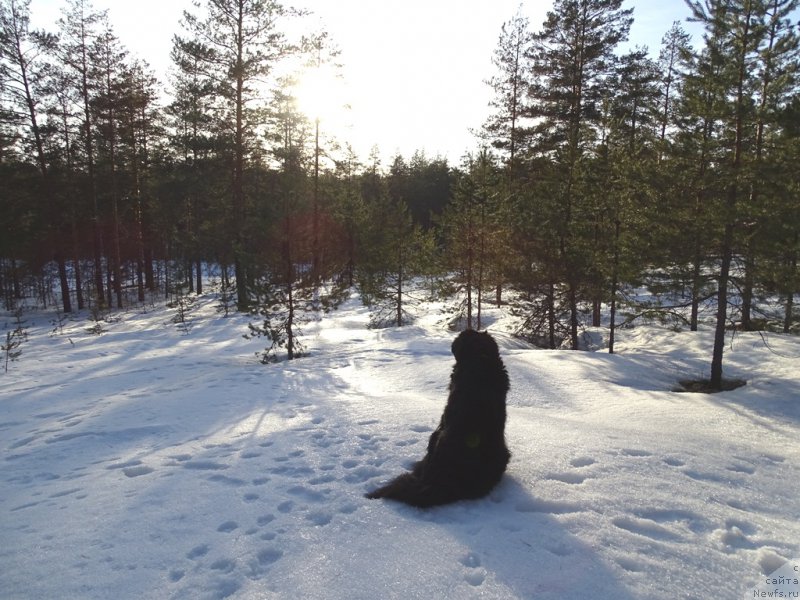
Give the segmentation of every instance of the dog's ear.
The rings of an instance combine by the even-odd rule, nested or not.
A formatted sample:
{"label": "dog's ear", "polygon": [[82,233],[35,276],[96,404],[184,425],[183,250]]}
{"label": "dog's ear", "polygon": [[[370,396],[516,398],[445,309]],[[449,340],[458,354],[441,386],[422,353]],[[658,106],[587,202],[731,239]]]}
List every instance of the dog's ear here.
{"label": "dog's ear", "polygon": [[494,359],[499,358],[499,348],[494,338],[486,331],[481,332],[480,344],[480,355],[487,358]]}

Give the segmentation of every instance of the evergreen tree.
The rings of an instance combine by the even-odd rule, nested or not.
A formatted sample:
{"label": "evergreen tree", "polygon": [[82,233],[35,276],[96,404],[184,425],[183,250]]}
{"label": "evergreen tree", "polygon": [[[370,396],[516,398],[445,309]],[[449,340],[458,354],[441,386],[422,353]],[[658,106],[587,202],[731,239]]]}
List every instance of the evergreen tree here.
{"label": "evergreen tree", "polygon": [[463,297],[456,310],[455,322],[465,324],[466,328],[480,330],[483,326],[482,318],[483,294],[489,283],[497,280],[497,273],[503,271],[507,253],[503,242],[507,239],[505,225],[501,218],[502,177],[492,155],[485,148],[476,156],[466,156],[463,171],[456,184],[453,199],[446,209],[441,221],[446,248],[446,263],[451,274],[451,292]]}
{"label": "evergreen tree", "polygon": [[[650,227],[643,223],[640,216],[646,206],[652,203],[652,178],[657,159],[656,146],[658,119],[658,70],[656,64],[648,58],[646,50],[637,48],[621,57],[612,81],[613,95],[610,100],[608,129],[601,134],[601,141],[597,158],[601,171],[597,189],[607,191],[598,193],[598,227],[606,229],[605,241],[598,244],[601,254],[595,262],[600,265],[608,295],[602,294],[601,299],[608,298],[610,303],[609,353],[614,353],[618,293],[622,277],[631,282],[645,265],[633,265],[633,257],[641,258],[642,237],[648,235]],[[593,325],[599,326],[599,306],[595,303]]]}
{"label": "evergreen tree", "polygon": [[90,60],[96,71],[97,81],[96,96],[93,102],[93,109],[97,126],[98,164],[102,169],[101,173],[104,178],[102,184],[104,205],[110,206],[111,232],[108,253],[109,259],[107,295],[107,306],[112,307],[112,288],[119,308],[123,308],[122,283],[122,257],[121,253],[119,201],[121,192],[121,172],[122,168],[120,156],[118,124],[125,92],[123,88],[123,73],[125,66],[126,53],[111,27],[107,15],[103,15],[101,22],[101,30],[90,50]]}
{"label": "evergreen tree", "polygon": [[385,193],[368,206],[368,224],[363,237],[366,256],[362,260],[362,266],[358,273],[358,283],[364,303],[372,308],[371,325],[375,327],[400,326],[410,323],[412,318],[406,307],[415,300],[412,280],[430,270],[434,252],[434,241],[432,232],[425,232],[420,225],[414,223],[407,206],[402,199],[395,200]]}
{"label": "evergreen tree", "polygon": [[43,193],[49,204],[46,209],[49,219],[48,228],[55,239],[53,254],[58,267],[61,294],[64,312],[71,312],[71,300],[65,259],[61,250],[61,213],[55,201],[55,188],[48,172],[48,162],[45,152],[46,145],[42,96],[46,87],[47,67],[43,54],[53,48],[56,42],[52,35],[29,31],[30,0],[3,0],[0,4],[0,66],[4,83],[3,88],[15,108],[27,123],[28,141],[32,145],[42,182]]}
{"label": "evergreen tree", "polygon": [[85,169],[85,187],[91,213],[93,236],[93,260],[94,298],[99,305],[105,305],[103,274],[103,237],[100,206],[97,187],[95,129],[92,108],[96,92],[96,73],[91,60],[91,48],[98,34],[96,29],[104,14],[93,10],[88,0],[69,0],[59,24],[59,43],[57,51],[60,64],[65,67],[65,72],[75,93],[80,109],[80,140],[83,147],[82,165]]}
{"label": "evergreen tree", "polygon": [[254,102],[259,94],[260,83],[273,68],[276,61],[287,52],[283,36],[277,27],[278,21],[287,12],[276,0],[206,0],[203,17],[186,11],[183,22],[189,37],[179,37],[177,41],[187,52],[196,51],[194,58],[201,66],[204,75],[214,82],[219,106],[215,114],[221,130],[228,136],[232,154],[232,184],[230,204],[233,231],[232,250],[236,278],[238,310],[247,310],[249,306],[247,234],[248,200],[246,196],[245,173],[248,162],[252,157],[255,147],[259,117]]}
{"label": "evergreen tree", "polygon": [[754,290],[760,269],[759,260],[774,238],[764,235],[768,219],[773,211],[784,212],[767,196],[770,180],[779,175],[770,168],[770,163],[776,159],[776,144],[769,142],[779,133],[778,111],[785,107],[796,89],[798,72],[798,37],[789,16],[800,4],[797,0],[767,0],[763,6],[765,23],[764,41],[756,60],[756,72],[752,76],[752,94],[755,105],[755,136],[752,142],[750,176],[748,195],[746,202],[747,217],[741,254],[743,259],[743,279],[740,285],[742,295],[741,328],[745,330],[753,329],[752,313],[754,309]]}
{"label": "evergreen tree", "polygon": [[483,131],[494,147],[502,152],[507,166],[509,179],[515,179],[520,154],[524,152],[529,141],[529,128],[526,124],[527,109],[526,104],[530,73],[529,52],[533,38],[528,19],[522,15],[521,5],[513,18],[503,24],[497,46],[491,59],[498,73],[487,81],[495,94],[490,104],[494,111],[484,125]]}
{"label": "evergreen tree", "polygon": [[683,78],[685,71],[686,63],[691,51],[690,41],[691,37],[683,28],[677,20],[662,38],[658,61],[658,68],[660,72],[660,93],[661,97],[660,120],[661,128],[659,137],[662,146],[666,143],[667,129],[674,124],[675,100],[681,94]]}
{"label": "evergreen tree", "polygon": [[534,149],[539,154],[552,156],[556,167],[555,173],[560,215],[552,224],[558,233],[560,269],[566,281],[570,314],[570,338],[573,349],[578,349],[579,306],[581,288],[588,280],[588,250],[594,227],[583,218],[587,213],[585,194],[586,158],[596,140],[596,128],[601,116],[602,99],[607,78],[613,67],[615,46],[627,39],[633,9],[621,9],[622,0],[556,0],[541,30],[535,34],[531,54],[534,78],[531,87],[531,116],[536,120]]}
{"label": "evergreen tree", "polygon": [[749,95],[752,82],[750,76],[754,69],[754,61],[762,44],[765,30],[763,6],[759,0],[706,0],[705,5],[696,0],[688,0],[694,19],[704,24],[712,64],[720,64],[717,82],[724,98],[728,100],[723,106],[722,121],[723,164],[726,181],[721,208],[722,232],[719,249],[720,263],[718,274],[717,309],[710,382],[711,389],[722,389],[723,356],[728,318],[729,287],[732,262],[736,243],[736,225],[740,215],[740,206],[747,165],[746,146],[747,127],[752,117]]}

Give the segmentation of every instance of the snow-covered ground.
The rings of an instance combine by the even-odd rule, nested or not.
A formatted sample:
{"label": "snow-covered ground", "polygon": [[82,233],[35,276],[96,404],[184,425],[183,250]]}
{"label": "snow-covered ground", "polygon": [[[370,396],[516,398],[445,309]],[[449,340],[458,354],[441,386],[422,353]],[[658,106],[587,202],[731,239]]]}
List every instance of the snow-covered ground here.
{"label": "snow-covered ground", "polygon": [[29,314],[23,354],[0,379],[0,596],[4,599],[351,599],[355,598],[709,599],[749,599],[768,574],[800,555],[800,340],[789,336],[740,334],[726,350],[726,376],[748,379],[747,387],[712,396],[673,392],[677,379],[707,377],[712,332],[680,333],[648,326],[619,332],[618,354],[531,350],[503,332],[504,321],[496,314],[492,325],[511,377],[507,438],[513,457],[503,481],[488,498],[423,511],[384,501],[367,501],[362,495],[420,458],[443,409],[452,358],[449,351],[451,337],[434,306],[413,325],[399,329],[368,330],[368,315],[356,298],[305,329],[308,358],[263,366],[255,355],[264,341],[244,339],[246,316],[219,317],[211,295],[197,301],[188,335],[171,323],[171,309],[125,313],[98,336],[86,332],[87,321],[72,321],[56,336],[46,315]]}

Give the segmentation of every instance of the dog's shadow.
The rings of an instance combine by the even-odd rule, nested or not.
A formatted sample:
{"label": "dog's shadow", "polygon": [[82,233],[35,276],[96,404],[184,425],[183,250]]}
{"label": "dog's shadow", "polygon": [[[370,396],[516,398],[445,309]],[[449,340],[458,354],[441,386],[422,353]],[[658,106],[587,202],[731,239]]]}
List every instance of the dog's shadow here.
{"label": "dog's shadow", "polygon": [[488,580],[507,588],[518,598],[544,598],[563,600],[574,598],[614,598],[618,600],[630,600],[634,598],[595,549],[569,531],[563,520],[569,515],[571,521],[578,513],[589,512],[589,507],[563,500],[555,501],[537,497],[526,484],[515,477],[509,472],[487,497],[476,500],[463,500],[451,504],[424,509],[413,508],[397,502],[384,501],[388,507],[409,519],[420,519],[439,531],[436,537],[457,539],[464,548],[455,558],[467,584],[478,587]]}

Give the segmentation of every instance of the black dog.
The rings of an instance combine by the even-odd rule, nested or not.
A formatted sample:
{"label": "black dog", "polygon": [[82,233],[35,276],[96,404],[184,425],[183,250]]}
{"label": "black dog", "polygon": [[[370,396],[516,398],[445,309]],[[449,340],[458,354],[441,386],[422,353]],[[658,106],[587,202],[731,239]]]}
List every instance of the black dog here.
{"label": "black dog", "polygon": [[451,376],[447,403],[439,425],[430,437],[426,456],[415,464],[411,472],[402,474],[386,485],[368,494],[367,498],[389,498],[419,507],[426,507],[485,496],[500,480],[511,457],[505,443],[504,429],[506,418],[506,395],[509,388],[509,380],[495,341],[488,333],[468,330],[461,333],[454,341],[451,348],[456,360]]}

